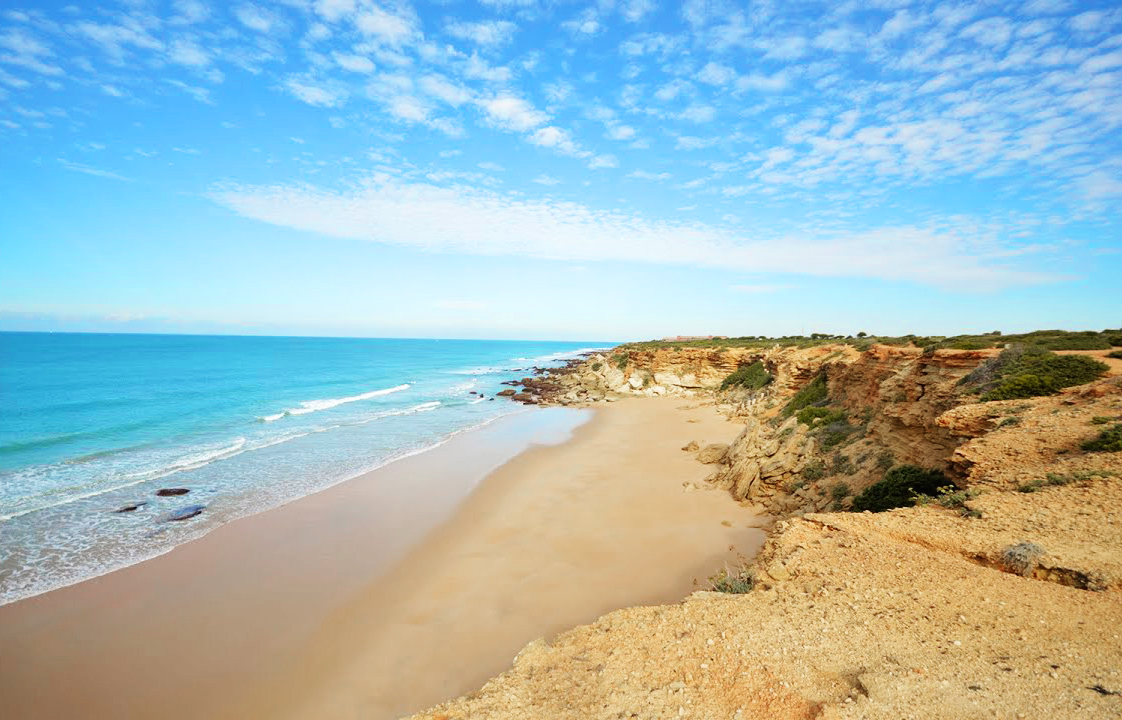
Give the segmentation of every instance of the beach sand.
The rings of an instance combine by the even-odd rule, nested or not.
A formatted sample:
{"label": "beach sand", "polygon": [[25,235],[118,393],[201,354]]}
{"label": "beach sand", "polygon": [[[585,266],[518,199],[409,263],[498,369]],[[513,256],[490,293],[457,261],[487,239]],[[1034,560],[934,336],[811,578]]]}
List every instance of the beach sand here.
{"label": "beach sand", "polygon": [[[16,718],[183,718],[242,717],[393,718],[469,691],[508,666],[521,646],[623,606],[675,602],[734,556],[730,545],[750,557],[763,541],[759,519],[720,492],[684,492],[682,483],[703,478],[711,469],[678,448],[690,441],[727,443],[739,429],[708,406],[679,398],[631,399],[589,411],[547,408],[510,417],[315,495],[232,523],[161,557],[73,586],[0,608],[0,716]],[[592,418],[565,436],[591,412]]]}

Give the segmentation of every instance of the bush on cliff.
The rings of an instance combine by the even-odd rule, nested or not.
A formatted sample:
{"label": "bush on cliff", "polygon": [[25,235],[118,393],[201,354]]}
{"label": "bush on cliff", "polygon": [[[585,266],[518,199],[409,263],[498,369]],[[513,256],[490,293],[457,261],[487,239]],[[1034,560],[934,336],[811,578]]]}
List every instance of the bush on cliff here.
{"label": "bush on cliff", "polygon": [[879,512],[913,505],[916,495],[937,495],[939,488],[948,485],[947,479],[941,471],[921,468],[909,465],[902,465],[889,470],[881,481],[867,488],[855,498],[851,509],[856,512],[866,511]]}
{"label": "bush on cliff", "polygon": [[826,401],[828,394],[827,379],[826,374],[821,372],[792,398],[784,408],[781,414],[784,418],[789,417],[802,409]]}
{"label": "bush on cliff", "polygon": [[1100,433],[1097,437],[1082,444],[1082,450],[1092,452],[1122,452],[1122,423],[1116,423],[1111,426]]}
{"label": "bush on cliff", "polygon": [[1116,359],[1122,359],[1122,350],[1116,350],[1107,354],[1106,357]]}
{"label": "bush on cliff", "polygon": [[1102,376],[1109,369],[1104,363],[1084,355],[1070,355],[1062,356],[1046,351],[1028,349],[1002,372],[1000,383],[981,396],[982,401],[1017,399],[1056,394],[1064,388],[1091,382]]}
{"label": "bush on cliff", "polygon": [[749,390],[759,390],[774,380],[772,375],[768,373],[762,362],[757,361],[750,364],[741,366],[723,380],[720,386],[721,391],[727,390],[734,387],[742,387]]}

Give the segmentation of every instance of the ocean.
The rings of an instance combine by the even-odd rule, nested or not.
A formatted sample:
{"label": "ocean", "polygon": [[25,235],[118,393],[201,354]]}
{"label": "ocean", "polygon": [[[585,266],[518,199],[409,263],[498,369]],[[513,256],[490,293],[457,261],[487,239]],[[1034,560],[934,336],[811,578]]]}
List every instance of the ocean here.
{"label": "ocean", "polygon": [[[607,344],[566,342],[39,333],[0,333],[0,604],[48,591],[159,555],[226,522],[291,501],[406,456],[432,448],[453,435],[527,408],[495,396],[503,381],[525,376],[531,366],[549,367]],[[169,515],[201,505],[206,509],[186,521],[169,522]],[[188,495],[157,497],[157,489],[186,487]],[[115,512],[142,502],[134,511]]]}

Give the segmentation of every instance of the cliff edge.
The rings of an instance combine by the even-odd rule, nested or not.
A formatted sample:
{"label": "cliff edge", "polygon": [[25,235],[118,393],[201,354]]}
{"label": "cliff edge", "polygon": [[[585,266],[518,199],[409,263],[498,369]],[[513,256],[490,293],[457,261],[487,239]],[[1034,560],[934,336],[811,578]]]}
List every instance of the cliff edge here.
{"label": "cliff edge", "polygon": [[[700,458],[715,465],[707,486],[781,517],[744,577],[743,594],[698,591],[678,605],[621,609],[549,641],[535,640],[516,657],[512,668],[475,693],[418,714],[415,718],[900,718],[1122,718],[1122,452],[1096,448],[1093,439],[1122,420],[1122,380],[1115,366],[1104,378],[1043,397],[982,403],[966,391],[977,369],[997,357],[997,351],[873,347],[865,352],[826,346],[712,354],[688,353],[591,359],[576,371],[575,397],[614,394],[702,394],[740,368],[759,362],[771,379],[748,390],[727,389],[714,398],[746,426],[734,444]],[[859,492],[902,461],[946,473],[949,486],[926,504],[878,513],[818,512],[851,505]],[[812,396],[814,412],[791,411],[794,398]]]}

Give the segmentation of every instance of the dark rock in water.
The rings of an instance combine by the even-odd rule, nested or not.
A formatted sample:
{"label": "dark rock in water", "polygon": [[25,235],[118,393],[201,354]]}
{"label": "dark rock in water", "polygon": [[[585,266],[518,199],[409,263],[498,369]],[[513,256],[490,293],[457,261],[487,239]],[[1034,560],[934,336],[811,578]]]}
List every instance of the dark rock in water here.
{"label": "dark rock in water", "polygon": [[189,505],[169,513],[161,519],[166,522],[175,521],[183,521],[201,514],[206,507],[203,505]]}
{"label": "dark rock in water", "polygon": [[534,397],[531,393],[525,392],[521,392],[523,393],[518,393],[512,396],[512,400],[521,402],[526,403],[532,403],[536,402]]}
{"label": "dark rock in water", "polygon": [[511,389],[504,389],[497,393],[498,396],[503,397],[507,397],[515,395],[515,390]]}
{"label": "dark rock in water", "polygon": [[494,401],[495,398],[493,397],[489,398],[488,397],[488,401]]}
{"label": "dark rock in water", "polygon": [[119,513],[126,513],[135,511],[144,506],[147,505],[147,501],[139,501],[125,505],[118,509],[112,512]]}
{"label": "dark rock in water", "polygon": [[191,491],[187,488],[165,488],[157,491],[156,495],[160,497],[178,496],[185,495]]}

